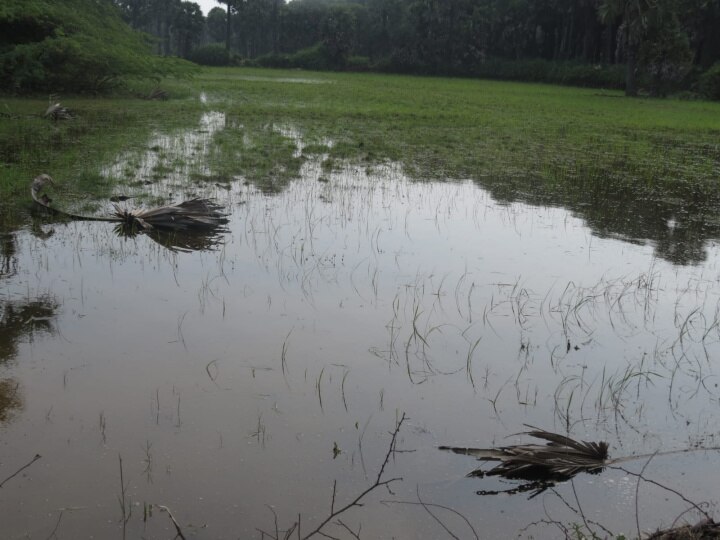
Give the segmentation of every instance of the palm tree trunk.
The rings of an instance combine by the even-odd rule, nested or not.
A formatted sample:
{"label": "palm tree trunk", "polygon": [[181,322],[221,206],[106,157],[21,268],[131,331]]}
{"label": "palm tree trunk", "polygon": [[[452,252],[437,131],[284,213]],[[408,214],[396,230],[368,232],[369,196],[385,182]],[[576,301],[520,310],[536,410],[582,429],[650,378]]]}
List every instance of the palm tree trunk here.
{"label": "palm tree trunk", "polygon": [[625,95],[629,97],[636,97],[638,93],[636,79],[637,57],[637,49],[633,46],[629,46],[626,57],[626,72],[625,91]]}
{"label": "palm tree trunk", "polygon": [[228,0],[227,5],[226,28],[226,50],[229,54],[230,50],[231,30],[231,4]]}

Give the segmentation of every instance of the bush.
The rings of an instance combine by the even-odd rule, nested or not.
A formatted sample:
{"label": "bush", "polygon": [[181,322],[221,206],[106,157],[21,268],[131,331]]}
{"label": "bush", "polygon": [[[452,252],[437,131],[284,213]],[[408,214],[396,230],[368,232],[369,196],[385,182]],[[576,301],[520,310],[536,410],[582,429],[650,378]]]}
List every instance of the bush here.
{"label": "bush", "polygon": [[311,47],[303,49],[291,54],[269,54],[261,56],[255,59],[254,63],[259,66],[263,67],[280,68],[297,68],[321,71],[332,69],[326,50],[321,42]]}
{"label": "bush", "polygon": [[511,61],[492,58],[478,65],[472,70],[472,74],[482,77],[509,80],[558,84],[586,87],[612,88],[619,89],[624,88],[625,80],[624,65],[614,65],[608,66],[588,64],[573,62],[556,62],[540,59]]}
{"label": "bush", "polygon": [[288,54],[277,54],[272,53],[263,55],[248,61],[248,64],[254,67],[281,68],[289,68],[293,67]]}
{"label": "bush", "polygon": [[224,44],[220,43],[215,43],[199,47],[191,51],[188,59],[197,64],[207,66],[227,66],[231,64],[232,59],[231,54],[229,54]]}
{"label": "bush", "polygon": [[289,56],[292,67],[314,70],[327,70],[331,69],[331,64],[329,61],[325,47],[320,42],[314,46],[302,49]]}
{"label": "bush", "polygon": [[704,73],[700,76],[699,83],[699,89],[702,95],[708,99],[715,100],[720,100],[720,62],[717,62]]}
{"label": "bush", "polygon": [[346,69],[350,71],[370,71],[370,59],[365,56],[349,56],[346,62]]}
{"label": "bush", "polygon": [[116,8],[109,3],[90,0],[4,0],[0,7],[0,89],[18,92],[29,91],[67,91],[96,93],[109,90],[129,79],[158,79],[165,75],[187,73],[191,68],[191,64],[177,59],[162,59],[151,55],[149,45],[143,35],[130,29],[122,20]]}

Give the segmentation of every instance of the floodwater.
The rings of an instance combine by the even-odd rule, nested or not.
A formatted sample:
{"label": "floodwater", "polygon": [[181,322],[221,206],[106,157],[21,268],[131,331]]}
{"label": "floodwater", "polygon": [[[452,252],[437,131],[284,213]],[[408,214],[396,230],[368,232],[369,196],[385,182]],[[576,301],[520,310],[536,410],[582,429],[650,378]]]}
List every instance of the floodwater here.
{"label": "floodwater", "polygon": [[[213,241],[118,236],[109,223],[47,221],[3,236],[0,270],[0,483],[1,538],[172,538],[177,528],[160,506],[168,507],[186,538],[226,539],[281,536],[299,520],[302,537],[379,480],[394,480],[369,492],[359,505],[331,519],[323,532],[337,538],[556,538],[575,526],[630,536],[670,524],[694,502],[711,510],[718,502],[717,479],[720,452],[705,449],[719,446],[720,252],[710,238],[690,265],[665,257],[651,234],[597,234],[578,211],[559,205],[496,200],[489,185],[476,182],[414,181],[395,163],[325,172],[319,155],[304,162],[300,176],[276,194],[266,194],[240,176],[225,184],[182,183],[190,173],[184,164],[165,172],[163,181],[135,186],[140,191],[212,196],[229,211],[229,231]],[[528,493],[481,496],[478,491],[513,489],[517,482],[464,476],[480,464],[468,457],[438,451],[440,445],[487,447],[520,443],[527,424],[590,441],[608,440],[611,457],[658,454],[622,464],[656,483],[644,482],[617,468],[563,482],[530,499]],[[156,133],[143,156],[118,155],[105,174],[119,175],[130,160],[139,179],[158,172],[158,149],[169,158],[192,147],[198,160],[210,151],[213,134],[227,127],[222,113],[209,113],[188,133]],[[275,129],[301,146],[301,137],[290,125]],[[392,433],[404,413],[405,418],[389,455]],[[662,217],[668,235],[679,225]]]}

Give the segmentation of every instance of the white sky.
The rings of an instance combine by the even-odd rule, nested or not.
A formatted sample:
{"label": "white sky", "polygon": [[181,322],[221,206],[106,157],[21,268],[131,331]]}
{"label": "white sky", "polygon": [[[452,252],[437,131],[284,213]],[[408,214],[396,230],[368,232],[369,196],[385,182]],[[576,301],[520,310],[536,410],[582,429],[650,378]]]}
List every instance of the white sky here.
{"label": "white sky", "polygon": [[208,12],[214,7],[225,7],[219,3],[215,0],[190,0],[200,4],[204,16],[207,16]]}
{"label": "white sky", "polygon": [[220,7],[225,8],[225,5],[220,3],[215,0],[190,0],[200,4],[201,8],[205,17],[213,7]]}

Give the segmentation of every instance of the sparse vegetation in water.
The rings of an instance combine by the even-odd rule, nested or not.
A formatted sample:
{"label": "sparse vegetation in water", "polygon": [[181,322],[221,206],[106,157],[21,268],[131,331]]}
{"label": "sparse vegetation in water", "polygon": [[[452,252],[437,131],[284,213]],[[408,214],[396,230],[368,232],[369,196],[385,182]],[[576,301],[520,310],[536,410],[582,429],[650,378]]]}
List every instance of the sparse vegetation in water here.
{"label": "sparse vegetation in water", "polygon": [[[683,234],[691,244],[679,255],[690,261],[701,256],[690,238],[720,227],[712,217],[720,206],[716,182],[720,172],[720,150],[713,142],[720,132],[717,122],[720,107],[717,103],[626,99],[612,92],[548,86],[471,80],[360,74],[299,73],[292,71],[231,68],[208,68],[192,81],[168,82],[169,101],[63,98],[63,103],[76,112],[77,119],[52,124],[39,116],[47,107],[44,101],[3,98],[1,106],[10,115],[0,118],[0,154],[7,165],[0,172],[3,205],[8,212],[21,197],[23,183],[43,171],[53,175],[71,192],[107,196],[116,182],[133,182],[140,173],[129,160],[121,175],[105,178],[99,174],[120,148],[138,156],[155,132],[175,129],[198,130],[198,117],[206,110],[217,110],[226,116],[223,125],[211,134],[212,142],[205,154],[183,148],[183,155],[167,156],[159,161],[147,180],[157,183],[182,166],[171,161],[181,157],[199,178],[242,178],[269,192],[276,191],[298,176],[300,167],[307,157],[323,156],[326,172],[343,167],[348,161],[367,166],[390,161],[400,162],[412,177],[428,179],[473,179],[490,189],[498,199],[569,205],[596,221],[599,232],[616,235],[622,227],[645,226],[659,214],[679,220],[673,234]],[[593,213],[599,197],[618,201],[616,215]],[[668,232],[658,229],[654,235],[659,243]],[[210,103],[203,104],[197,97],[202,91]],[[681,210],[689,208],[691,215],[685,219]],[[622,224],[632,214],[632,223]]]}
{"label": "sparse vegetation in water", "polygon": [[[672,474],[683,493],[714,464],[717,426],[716,356],[720,342],[717,284],[717,219],[715,103],[641,100],[577,89],[466,80],[208,68],[196,80],[168,84],[169,100],[61,98],[77,116],[56,123],[33,116],[47,106],[45,99],[1,101],[29,114],[2,118],[0,147],[11,157],[3,171],[4,208],[22,215],[29,180],[44,171],[62,183],[54,197],[61,209],[67,197],[103,206],[105,198],[166,205],[190,197],[214,197],[228,209],[228,232],[198,243],[180,237],[115,235],[110,226],[5,216],[0,246],[0,290],[14,310],[55,294],[51,310],[0,315],[12,338],[0,352],[0,380],[17,380],[26,407],[13,409],[16,419],[2,426],[15,453],[32,456],[34,443],[53,449],[53,463],[22,481],[23,497],[3,500],[13,531],[25,532],[23,505],[47,485],[43,478],[88,466],[77,492],[66,486],[33,502],[47,515],[40,536],[83,533],[154,536],[149,526],[200,534],[204,523],[219,535],[286,537],[273,518],[302,537],[314,531],[345,537],[447,533],[459,537],[479,537],[472,527],[482,521],[489,537],[501,537],[521,519],[545,519],[545,502],[570,537],[612,536],[603,501],[617,497],[626,536],[642,536],[641,526],[667,526],[661,519],[694,507],[684,499],[653,491]],[[657,463],[678,447],[705,451],[675,455],[648,473],[606,468],[602,476],[563,478],[534,499],[490,497],[477,504],[478,479],[463,480],[467,463],[436,450],[438,443],[517,448],[513,441],[497,441],[526,422],[575,441],[608,441],[612,456],[657,452]],[[102,499],[94,514],[62,514],[68,499]],[[636,519],[631,499],[659,505]],[[484,478],[488,492],[502,492],[504,479]],[[715,501],[713,486],[701,485],[697,496]],[[586,468],[605,463],[604,446]],[[18,125],[28,136],[16,141],[9,136]],[[400,410],[414,411],[401,431]],[[151,506],[165,514],[152,525]]]}

